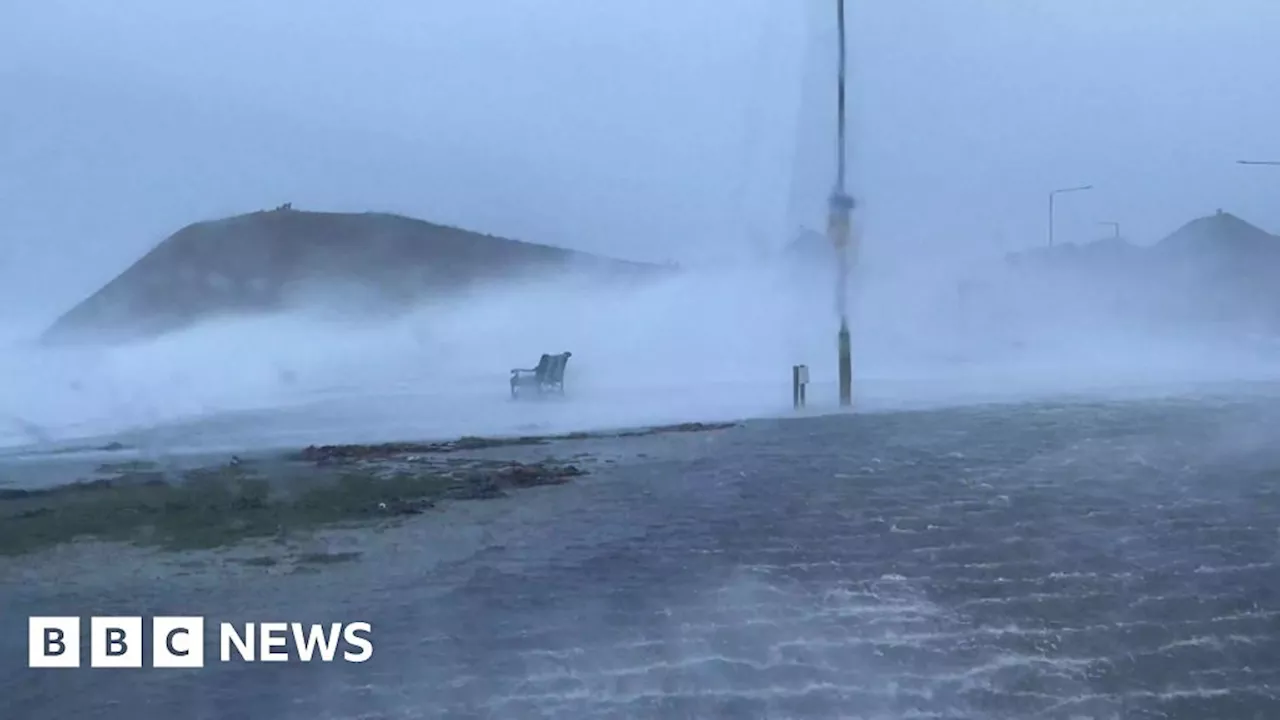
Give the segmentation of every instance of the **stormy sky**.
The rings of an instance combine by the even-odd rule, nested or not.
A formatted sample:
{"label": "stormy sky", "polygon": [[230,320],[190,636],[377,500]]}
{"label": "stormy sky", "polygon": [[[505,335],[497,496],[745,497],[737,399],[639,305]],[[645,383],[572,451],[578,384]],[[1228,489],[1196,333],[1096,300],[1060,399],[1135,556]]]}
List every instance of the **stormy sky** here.
{"label": "stormy sky", "polygon": [[[310,0],[304,3],[269,0],[0,0],[0,300],[5,314],[51,317],[126,267],[166,235],[189,222],[292,202],[301,209],[394,211],[492,233],[639,259],[708,263],[782,243],[800,224],[818,226],[831,178],[834,2],[815,0]],[[1150,243],[1192,217],[1223,207],[1273,231],[1280,230],[1280,168],[1238,166],[1236,159],[1280,159],[1280,3],[1268,0],[850,0],[853,192],[863,201],[867,254],[889,258],[975,256],[1045,242],[1048,190],[1091,182],[1097,189],[1061,200],[1058,239],[1083,242],[1109,233],[1099,221],[1118,221],[1131,240]]]}

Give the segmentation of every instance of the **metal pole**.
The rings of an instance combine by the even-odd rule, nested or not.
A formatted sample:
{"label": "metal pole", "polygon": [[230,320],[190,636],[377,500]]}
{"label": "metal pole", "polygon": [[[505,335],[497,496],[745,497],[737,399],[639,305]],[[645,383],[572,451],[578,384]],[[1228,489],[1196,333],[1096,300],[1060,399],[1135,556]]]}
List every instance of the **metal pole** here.
{"label": "metal pole", "polygon": [[850,237],[850,216],[854,207],[854,201],[846,192],[846,50],[845,5],[844,0],[837,0],[837,14],[839,45],[839,57],[837,95],[837,173],[835,186],[829,200],[828,234],[836,249],[838,257],[836,299],[840,325],[838,334],[839,401],[841,406],[850,406],[852,402],[852,392],[851,345],[847,318],[848,248]]}
{"label": "metal pole", "polygon": [[845,5],[844,0],[838,0],[837,7],[838,20],[839,54],[837,101],[838,101],[837,112],[837,140],[838,144],[836,192],[844,192],[846,176],[846,127],[845,118],[846,96],[846,65],[847,67],[845,24]]}
{"label": "metal pole", "polygon": [[1236,163],[1244,165],[1263,165],[1280,166],[1280,161],[1258,161],[1240,160]]}
{"label": "metal pole", "polygon": [[1054,191],[1049,194],[1049,210],[1048,233],[1048,245],[1051,249],[1054,245],[1054,202],[1057,193]]}

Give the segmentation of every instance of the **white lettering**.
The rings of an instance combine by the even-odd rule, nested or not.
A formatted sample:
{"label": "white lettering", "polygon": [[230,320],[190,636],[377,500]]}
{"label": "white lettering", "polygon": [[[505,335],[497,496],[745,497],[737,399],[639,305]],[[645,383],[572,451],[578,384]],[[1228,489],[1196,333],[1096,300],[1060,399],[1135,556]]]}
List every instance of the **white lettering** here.
{"label": "white lettering", "polygon": [[260,657],[263,662],[285,662],[289,660],[288,652],[275,649],[287,647],[287,634],[289,627],[287,623],[261,623],[260,628]]}
{"label": "white lettering", "polygon": [[332,662],[336,653],[339,641],[342,636],[342,624],[332,622],[326,634],[322,625],[314,624],[309,626],[309,630],[304,636],[304,626],[300,623],[292,623],[291,628],[300,659],[304,662],[310,662],[318,645],[321,659],[326,662]]}
{"label": "white lettering", "polygon": [[247,662],[253,662],[255,658],[254,635],[254,623],[245,623],[243,636],[238,632],[232,623],[220,623],[220,657],[222,662],[231,662],[231,649],[233,645],[241,659]]}
{"label": "white lettering", "polygon": [[347,644],[359,648],[359,652],[345,651],[343,657],[347,662],[364,662],[370,659],[373,653],[373,646],[369,637],[361,637],[360,632],[370,636],[372,631],[370,624],[365,622],[357,622],[346,625],[343,636]]}

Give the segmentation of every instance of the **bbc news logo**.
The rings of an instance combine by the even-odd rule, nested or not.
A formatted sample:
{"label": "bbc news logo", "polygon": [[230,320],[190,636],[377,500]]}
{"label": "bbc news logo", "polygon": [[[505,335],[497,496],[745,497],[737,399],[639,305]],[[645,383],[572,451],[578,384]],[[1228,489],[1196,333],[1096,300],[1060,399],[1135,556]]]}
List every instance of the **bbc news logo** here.
{"label": "bbc news logo", "polygon": [[[316,624],[274,622],[237,624],[224,622],[218,625],[218,657],[221,662],[335,662],[363,663],[372,657],[371,626],[368,622]],[[90,617],[88,641],[90,668],[144,668],[144,619],[140,617],[96,617]],[[205,619],[201,617],[153,617],[150,626],[150,668],[200,668],[205,666]],[[82,630],[80,617],[29,617],[29,668],[73,668],[81,666]]]}

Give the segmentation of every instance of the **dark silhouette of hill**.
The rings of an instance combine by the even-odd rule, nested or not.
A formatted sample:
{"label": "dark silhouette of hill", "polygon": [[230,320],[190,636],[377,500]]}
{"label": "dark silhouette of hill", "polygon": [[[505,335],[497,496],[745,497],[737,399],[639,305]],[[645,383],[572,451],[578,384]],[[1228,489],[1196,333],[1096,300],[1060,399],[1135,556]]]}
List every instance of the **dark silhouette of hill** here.
{"label": "dark silhouette of hill", "polygon": [[1154,245],[1147,247],[1135,246],[1121,239],[1107,239],[1078,245],[1068,244],[1047,248],[1038,248],[1010,255],[1009,260],[1015,264],[1062,266],[1078,263],[1112,265],[1134,262],[1148,265],[1179,263],[1189,264],[1206,271],[1247,269],[1260,262],[1265,264],[1280,261],[1280,238],[1265,231],[1232,214],[1219,210],[1215,214],[1190,221]]}
{"label": "dark silhouette of hill", "polygon": [[1186,224],[1154,246],[1157,252],[1167,255],[1178,254],[1195,259],[1229,263],[1234,262],[1273,261],[1280,258],[1280,239],[1232,214],[1220,210],[1213,215],[1196,219]]}
{"label": "dark silhouette of hill", "polygon": [[377,213],[354,214],[298,211],[285,207],[190,225],[172,235],[122,273],[58,319],[45,333],[45,342],[120,340],[166,333],[216,316],[263,313],[326,302],[350,303],[352,311],[396,312],[419,302],[480,284],[553,272],[583,274],[616,280],[640,280],[671,270],[661,266],[610,259],[574,251],[480,234],[397,215]]}
{"label": "dark silhouette of hill", "polygon": [[1220,328],[1234,327],[1255,332],[1280,333],[1280,238],[1222,210],[1191,221],[1154,245],[1141,247],[1117,239],[1040,249],[1009,255],[1009,263],[1026,277],[1072,290],[1082,303],[1086,294],[1113,298],[1111,311],[1138,315],[1176,325],[1213,325]]}

